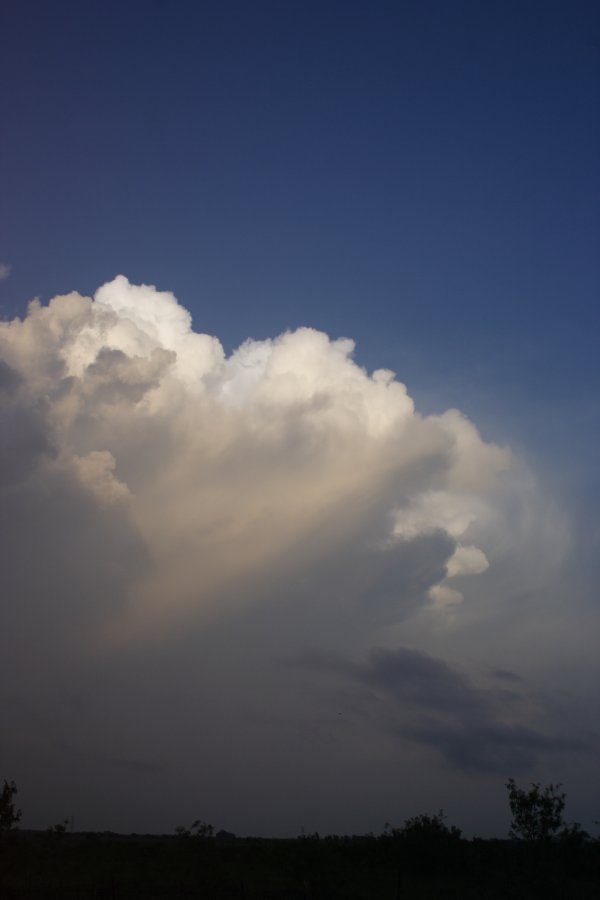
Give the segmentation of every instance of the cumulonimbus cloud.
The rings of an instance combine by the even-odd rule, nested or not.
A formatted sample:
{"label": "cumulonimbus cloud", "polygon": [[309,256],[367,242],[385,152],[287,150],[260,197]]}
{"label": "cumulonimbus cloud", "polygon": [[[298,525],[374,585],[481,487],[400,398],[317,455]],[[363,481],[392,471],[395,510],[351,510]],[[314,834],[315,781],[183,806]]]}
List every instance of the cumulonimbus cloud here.
{"label": "cumulonimbus cloud", "polygon": [[[512,462],[509,451],[484,441],[473,424],[454,409],[440,415],[420,416],[403,385],[387,369],[368,373],[353,361],[354,343],[304,327],[266,341],[248,340],[228,357],[217,338],[193,331],[191,317],[171,294],[118,277],[98,290],[93,299],[74,293],[53,298],[47,307],[32,301],[25,319],[0,323],[4,528],[13,535],[15,564],[23,566],[27,551],[46,558],[42,567],[52,600],[73,610],[76,619],[90,602],[114,636],[159,629],[188,615],[209,615],[265,595],[274,583],[311,583],[311,593],[318,596],[321,577],[328,586],[322,598],[360,593],[364,604],[386,592],[387,615],[400,617],[411,602],[427,602],[443,606],[461,601],[452,579],[485,571],[489,561],[475,542]],[[57,533],[76,543],[58,554]],[[96,580],[92,588],[84,586],[86,564]]]}

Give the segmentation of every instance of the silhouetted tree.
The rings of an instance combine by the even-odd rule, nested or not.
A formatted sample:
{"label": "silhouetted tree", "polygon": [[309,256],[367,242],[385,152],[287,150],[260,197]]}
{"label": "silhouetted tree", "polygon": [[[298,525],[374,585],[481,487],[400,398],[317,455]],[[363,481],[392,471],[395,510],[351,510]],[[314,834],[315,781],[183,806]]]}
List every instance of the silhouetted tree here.
{"label": "silhouetted tree", "polygon": [[9,782],[5,779],[2,792],[0,796],[0,833],[7,831],[15,827],[19,821],[22,814],[20,809],[16,809],[14,799],[18,791],[14,781]]}
{"label": "silhouetted tree", "polygon": [[509,834],[511,838],[532,841],[544,841],[556,836],[560,829],[566,829],[563,817],[566,795],[560,791],[561,785],[551,784],[542,789],[540,783],[532,783],[529,790],[522,789],[517,786],[514,779],[510,778],[506,785],[509,796],[509,802],[512,818]]}

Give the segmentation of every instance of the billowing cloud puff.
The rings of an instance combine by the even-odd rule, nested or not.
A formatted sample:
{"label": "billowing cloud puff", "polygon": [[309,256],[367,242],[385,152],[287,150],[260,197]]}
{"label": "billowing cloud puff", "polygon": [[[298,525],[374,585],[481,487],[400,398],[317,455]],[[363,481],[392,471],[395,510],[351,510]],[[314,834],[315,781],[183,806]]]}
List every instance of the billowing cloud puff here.
{"label": "billowing cloud puff", "polygon": [[[98,517],[112,515],[143,549],[144,567],[128,573],[106,615],[114,634],[125,635],[162,627],[185,616],[214,613],[268,594],[273,584],[312,578],[311,591],[319,593],[319,572],[335,593],[377,605],[377,595],[385,589],[389,616],[401,618],[414,601],[461,599],[446,581],[487,569],[485,553],[472,542],[511,461],[508,451],[483,441],[473,424],[455,410],[436,416],[420,417],[404,386],[386,369],[368,373],[352,360],[354,344],[305,327],[265,341],[248,340],[227,359],[217,338],[193,331],[190,315],[171,294],[148,286],[133,286],[122,275],[99,289],[93,300],[75,293],[54,298],[46,308],[34,300],[25,319],[0,324],[2,376],[5,489],[14,497],[45,494],[48,529],[68,529],[65,518],[82,516],[80,507],[64,503],[65,485],[86,509],[95,507]],[[86,519],[77,523],[84,550],[102,559]],[[362,572],[347,580],[359,558]]]}

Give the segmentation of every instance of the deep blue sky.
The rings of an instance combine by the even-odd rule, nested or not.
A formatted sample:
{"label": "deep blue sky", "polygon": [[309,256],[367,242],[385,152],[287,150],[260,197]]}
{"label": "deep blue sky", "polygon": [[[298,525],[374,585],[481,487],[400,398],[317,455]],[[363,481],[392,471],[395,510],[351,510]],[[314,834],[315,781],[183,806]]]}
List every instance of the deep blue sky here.
{"label": "deep blue sky", "polygon": [[587,591],[600,544],[597,517],[600,486],[596,456],[600,435],[598,343],[600,282],[600,5],[582,0],[456,0],[219,2],[82,0],[45,2],[5,0],[0,13],[0,261],[12,270],[0,283],[0,316],[23,315],[28,301],[74,290],[89,294],[118,274],[171,291],[192,312],[196,329],[218,335],[228,352],[247,337],[267,337],[301,324],[357,340],[356,360],[369,368],[393,368],[425,412],[458,406],[474,419],[487,437],[511,443],[570,516],[578,566],[588,565]]}
{"label": "deep blue sky", "polygon": [[442,375],[447,368],[515,381],[526,392],[559,391],[563,403],[576,384],[597,376],[592,356],[599,282],[598,262],[600,12],[594,2],[213,3],[17,3],[6,4],[1,27],[2,132],[2,257],[14,267],[10,281],[1,288],[4,315],[20,310],[28,297],[76,289],[88,292],[118,272],[171,289],[194,314],[196,326],[218,334],[229,347],[249,335],[263,336],[300,323],[355,337],[364,363],[402,369],[403,356]]}

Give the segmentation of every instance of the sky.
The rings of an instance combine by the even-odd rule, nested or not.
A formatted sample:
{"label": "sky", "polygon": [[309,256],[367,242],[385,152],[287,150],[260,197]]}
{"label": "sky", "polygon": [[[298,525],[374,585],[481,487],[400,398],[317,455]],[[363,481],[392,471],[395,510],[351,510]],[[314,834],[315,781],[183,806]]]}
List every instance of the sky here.
{"label": "sky", "polygon": [[599,600],[599,440],[600,12],[595,2],[422,0],[244,2],[7,0],[0,14],[0,544],[2,581],[0,777],[17,781],[24,826],[45,827],[72,816],[75,828],[167,833],[198,818],[239,834],[363,833],[441,809],[468,835],[505,836],[510,826],[505,781],[563,783],[568,816],[594,833],[598,814]]}

